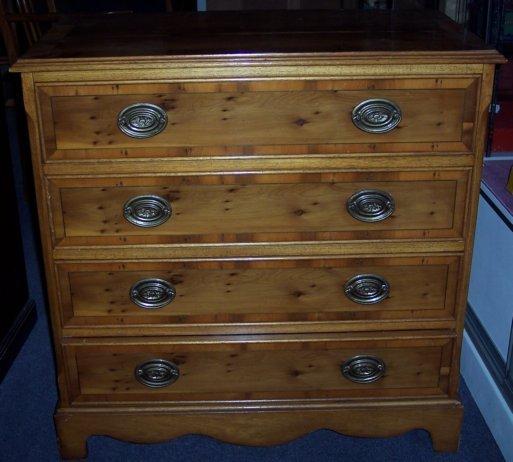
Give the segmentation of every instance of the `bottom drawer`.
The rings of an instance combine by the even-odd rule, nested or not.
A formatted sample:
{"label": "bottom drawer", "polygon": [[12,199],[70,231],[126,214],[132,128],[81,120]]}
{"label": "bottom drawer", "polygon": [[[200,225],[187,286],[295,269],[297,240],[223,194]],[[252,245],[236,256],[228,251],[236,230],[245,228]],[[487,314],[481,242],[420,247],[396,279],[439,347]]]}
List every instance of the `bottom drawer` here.
{"label": "bottom drawer", "polygon": [[178,401],[345,398],[446,395],[453,341],[448,332],[405,332],[398,334],[392,332],[376,334],[322,334],[255,336],[148,338],[84,340],[67,340],[64,346],[72,390],[74,402],[111,401]]}

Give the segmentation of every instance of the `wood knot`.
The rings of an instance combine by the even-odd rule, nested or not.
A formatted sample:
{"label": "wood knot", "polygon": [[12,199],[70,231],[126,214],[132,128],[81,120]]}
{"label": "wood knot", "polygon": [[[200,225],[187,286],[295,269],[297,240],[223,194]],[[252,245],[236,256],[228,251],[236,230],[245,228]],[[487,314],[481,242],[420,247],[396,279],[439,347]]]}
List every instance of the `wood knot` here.
{"label": "wood knot", "polygon": [[300,118],[296,120],[295,119],[294,124],[295,124],[300,127],[304,126],[305,124],[309,123],[308,121],[302,118]]}

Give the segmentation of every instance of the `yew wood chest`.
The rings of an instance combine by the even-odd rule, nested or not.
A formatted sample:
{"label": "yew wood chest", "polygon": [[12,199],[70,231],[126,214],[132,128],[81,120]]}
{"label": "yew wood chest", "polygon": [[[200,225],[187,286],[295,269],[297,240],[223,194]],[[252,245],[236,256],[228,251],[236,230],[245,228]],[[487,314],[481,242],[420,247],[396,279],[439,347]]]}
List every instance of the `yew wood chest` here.
{"label": "yew wood chest", "polygon": [[274,12],[252,12],[90,17],[58,23],[13,69],[21,73],[31,142],[60,392],[56,422],[63,458],[85,457],[87,436],[104,435],[135,442],[157,442],[188,433],[204,434],[230,442],[255,445],[282,443],[322,427],[355,436],[392,436],[420,427],[430,432],[436,450],[456,451],[463,408],[458,400],[459,359],[480,174],[495,65],[504,58],[439,14],[426,12]]}

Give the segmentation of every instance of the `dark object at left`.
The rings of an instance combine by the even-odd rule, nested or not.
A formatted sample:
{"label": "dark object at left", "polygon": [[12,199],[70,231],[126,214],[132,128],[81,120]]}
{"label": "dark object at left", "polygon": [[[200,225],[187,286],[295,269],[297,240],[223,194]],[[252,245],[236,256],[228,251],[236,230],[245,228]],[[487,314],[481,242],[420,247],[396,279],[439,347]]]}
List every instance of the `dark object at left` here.
{"label": "dark object at left", "polygon": [[29,297],[22,244],[19,218],[18,201],[15,190],[13,172],[11,162],[11,155],[6,118],[6,100],[2,84],[0,88],[0,188],[3,205],[2,235],[5,243],[2,250],[2,259],[4,263],[4,270],[0,279],[0,292],[2,296],[2,302],[0,306],[0,381],[2,381],[33,326],[36,318],[35,302]]}

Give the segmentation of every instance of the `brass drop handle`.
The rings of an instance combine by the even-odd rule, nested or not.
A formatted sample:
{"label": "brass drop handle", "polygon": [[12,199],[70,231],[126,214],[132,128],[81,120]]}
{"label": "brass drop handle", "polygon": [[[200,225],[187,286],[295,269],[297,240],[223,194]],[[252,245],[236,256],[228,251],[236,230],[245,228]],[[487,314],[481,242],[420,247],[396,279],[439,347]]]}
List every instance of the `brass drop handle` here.
{"label": "brass drop handle", "polygon": [[176,291],[175,287],[165,280],[153,278],[154,279],[144,279],[137,282],[130,288],[129,295],[132,302],[141,308],[146,309],[159,309],[171,303],[176,298]]}
{"label": "brass drop handle", "polygon": [[356,383],[362,383],[362,384],[375,382],[384,376],[386,370],[386,366],[383,360],[375,356],[369,355],[361,355],[350,358],[341,365],[341,372],[344,377],[349,380]]}
{"label": "brass drop handle", "polygon": [[350,215],[357,220],[370,223],[383,221],[393,214],[396,206],[395,201],[391,194],[385,191],[373,189],[359,190],[355,193],[347,200],[346,205],[347,210]]}
{"label": "brass drop handle", "polygon": [[124,108],[118,115],[118,128],[126,135],[133,138],[142,139],[150,138],[160,133],[166,128],[168,120],[166,112],[162,107],[149,103],[137,103]]}
{"label": "brass drop handle", "polygon": [[347,297],[354,302],[360,304],[376,304],[387,298],[390,294],[390,285],[386,279],[381,276],[373,274],[361,274],[351,278],[344,284],[344,292]]}
{"label": "brass drop handle", "polygon": [[383,99],[368,99],[355,106],[352,112],[352,121],[357,128],[368,133],[384,133],[389,132],[395,128],[400,122],[402,118],[402,112],[399,106],[395,103],[389,100]]}
{"label": "brass drop handle", "polygon": [[165,387],[175,382],[180,376],[180,372],[178,366],[171,362],[163,359],[152,359],[136,366],[134,373],[136,380],[142,384],[150,388],[160,388]]}
{"label": "brass drop handle", "polygon": [[167,221],[172,216],[172,209],[170,204],[164,197],[153,195],[143,195],[131,198],[123,205],[123,214],[126,220],[132,224],[139,227],[155,227]]}

